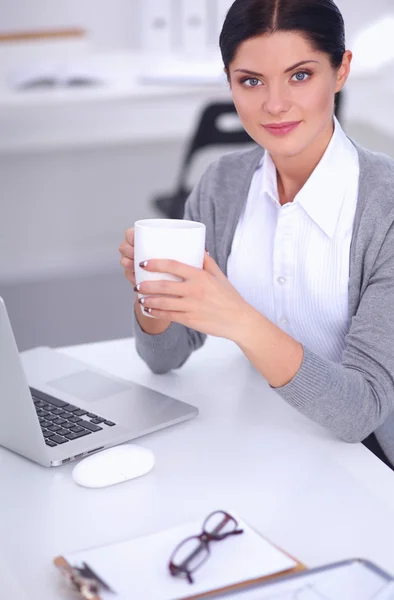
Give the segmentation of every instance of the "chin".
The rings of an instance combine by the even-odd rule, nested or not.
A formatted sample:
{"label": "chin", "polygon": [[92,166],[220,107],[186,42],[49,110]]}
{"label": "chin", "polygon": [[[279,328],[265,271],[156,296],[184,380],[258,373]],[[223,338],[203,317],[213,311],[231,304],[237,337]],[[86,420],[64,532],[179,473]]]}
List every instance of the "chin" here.
{"label": "chin", "polygon": [[287,139],[269,140],[260,138],[258,142],[261,146],[273,156],[292,157],[296,156],[303,152],[307,146],[305,143],[301,143],[300,141],[289,136]]}

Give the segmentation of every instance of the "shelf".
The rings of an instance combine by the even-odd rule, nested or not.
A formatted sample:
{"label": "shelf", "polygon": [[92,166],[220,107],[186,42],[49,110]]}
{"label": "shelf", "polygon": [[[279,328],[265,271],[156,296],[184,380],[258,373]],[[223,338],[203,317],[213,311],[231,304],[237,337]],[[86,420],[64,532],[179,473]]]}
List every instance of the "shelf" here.
{"label": "shelf", "polygon": [[[0,153],[41,151],[87,145],[125,142],[129,143],[152,142],[159,140],[183,138],[189,133],[198,112],[204,104],[214,99],[230,99],[230,93],[225,79],[215,81],[208,75],[205,84],[166,85],[144,84],[140,82],[140,73],[149,74],[159,61],[157,57],[134,52],[116,52],[98,55],[86,48],[83,53],[75,54],[75,62],[84,68],[100,75],[106,83],[82,88],[62,87],[48,89],[12,90],[6,80],[6,62],[3,55],[0,91]],[[14,59],[12,68],[21,63],[22,55],[19,51],[19,63]],[[161,57],[160,62],[171,60],[171,57]],[[56,61],[66,60],[58,53]]]}

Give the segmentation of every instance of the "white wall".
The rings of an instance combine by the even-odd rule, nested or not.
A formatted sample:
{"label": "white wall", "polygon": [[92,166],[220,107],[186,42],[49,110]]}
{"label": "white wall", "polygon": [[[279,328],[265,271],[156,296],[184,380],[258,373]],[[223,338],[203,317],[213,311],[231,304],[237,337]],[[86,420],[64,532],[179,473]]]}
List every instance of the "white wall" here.
{"label": "white wall", "polygon": [[391,0],[336,0],[336,3],[342,14],[345,22],[346,35],[348,43],[351,47],[355,36],[359,31],[368,26],[385,14],[393,13],[393,4]]}
{"label": "white wall", "polygon": [[0,174],[1,188],[0,211],[0,282],[16,282],[42,277],[58,277],[66,274],[107,271],[118,267],[119,258],[117,250],[126,228],[132,226],[135,219],[152,216],[151,202],[155,193],[171,190],[179,162],[182,143],[129,146],[122,144],[98,148],[86,148],[12,155],[0,155]]}
{"label": "white wall", "polygon": [[[0,33],[13,30],[33,29],[47,27],[78,26],[86,27],[91,33],[93,38],[97,45],[104,48],[121,47],[137,47],[140,43],[140,12],[144,0],[66,0],[62,2],[58,0],[0,0]],[[349,44],[359,29],[367,25],[384,13],[393,11],[392,0],[337,0],[337,4],[344,16]],[[216,1],[220,7],[231,5],[231,0],[205,0],[207,5],[209,18],[213,19],[216,11],[215,7]],[[178,15],[182,0],[172,0],[174,11]],[[223,15],[223,8],[219,9]]]}

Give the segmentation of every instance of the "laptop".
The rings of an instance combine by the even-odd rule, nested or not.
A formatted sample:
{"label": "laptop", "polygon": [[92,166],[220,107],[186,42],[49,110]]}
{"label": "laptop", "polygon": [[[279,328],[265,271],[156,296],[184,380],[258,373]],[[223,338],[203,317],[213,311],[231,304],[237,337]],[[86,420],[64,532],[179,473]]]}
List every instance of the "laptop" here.
{"label": "laptop", "polygon": [[1,410],[0,425],[0,445],[46,467],[58,466],[106,448],[125,442],[196,416],[199,411],[195,407],[135,383],[120,379],[67,356],[51,348],[39,347],[19,354],[4,301],[0,296],[0,406]]}

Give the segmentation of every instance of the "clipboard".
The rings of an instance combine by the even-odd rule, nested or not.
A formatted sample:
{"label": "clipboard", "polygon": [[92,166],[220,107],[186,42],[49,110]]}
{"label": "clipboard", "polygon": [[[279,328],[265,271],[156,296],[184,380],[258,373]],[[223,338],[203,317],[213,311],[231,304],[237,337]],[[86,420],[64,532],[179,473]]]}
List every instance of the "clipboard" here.
{"label": "clipboard", "polygon": [[[67,557],[59,556],[54,559],[54,563],[68,582],[71,590],[77,593],[82,600],[116,600],[125,598],[124,591],[118,594],[116,578],[107,575],[111,571],[103,572],[97,568],[94,562],[94,551],[106,552],[104,558],[108,556],[108,561],[113,560],[114,552],[110,550],[117,545],[111,545],[103,548],[78,554]],[[222,585],[216,585],[203,591],[193,590],[193,585],[186,584],[179,590],[174,584],[174,591],[171,590],[171,600],[198,600],[211,597],[221,593],[237,591],[252,585],[274,581],[290,575],[294,575],[306,569],[305,565],[258,533],[247,524],[248,532],[269,547],[271,552],[277,552],[282,557],[286,557],[285,563],[292,564],[291,568],[287,568],[268,575],[243,578],[236,582]],[[127,595],[127,600],[142,600],[143,595],[140,590],[136,595],[134,591],[130,590],[131,595]],[[152,535],[122,543],[125,545],[128,543],[156,537]],[[169,600],[168,592],[163,591],[162,599]],[[129,564],[126,570],[126,574],[133,571]],[[180,581],[170,576],[169,581]],[[149,597],[160,598],[155,594]],[[167,532],[160,532],[157,537]],[[246,525],[243,520],[242,527]],[[160,594],[163,588],[159,587],[160,593]],[[92,555],[92,562],[89,561]],[[134,553],[130,551],[130,556]],[[166,530],[170,532],[174,530]]]}
{"label": "clipboard", "polygon": [[[81,600],[103,600],[100,592],[104,589],[111,590],[107,584],[91,570],[89,566],[85,563],[85,568],[90,571],[91,577],[81,575],[80,569],[72,566],[66,561],[64,557],[60,556],[54,559],[54,564],[63,574],[70,584],[70,590],[78,593]],[[306,566],[297,560],[297,566],[292,569],[277,574],[241,582],[238,584],[221,588],[202,594],[188,596],[178,600],[198,600],[204,598],[214,597],[218,594],[233,592],[246,588],[252,585],[257,584],[272,582],[286,576],[293,575],[306,570]],[[116,593],[114,592],[114,600],[116,599]]]}
{"label": "clipboard", "polygon": [[72,566],[66,561],[64,557],[60,556],[54,559],[55,566],[60,570],[72,589],[74,591],[78,593],[81,599],[86,600],[101,600],[101,593],[102,589],[112,592],[111,588],[85,563],[82,568]]}

